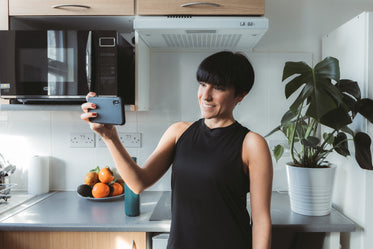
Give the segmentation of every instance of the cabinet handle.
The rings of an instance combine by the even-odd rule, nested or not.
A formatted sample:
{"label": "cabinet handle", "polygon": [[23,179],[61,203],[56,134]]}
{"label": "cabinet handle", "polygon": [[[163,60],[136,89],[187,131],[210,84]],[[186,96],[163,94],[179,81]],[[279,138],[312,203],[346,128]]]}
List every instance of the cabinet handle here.
{"label": "cabinet handle", "polygon": [[221,5],[216,3],[204,2],[195,2],[191,3],[188,3],[180,5],[182,7],[188,7],[198,5],[207,5],[217,7],[221,7]]}
{"label": "cabinet handle", "polygon": [[132,240],[132,245],[131,249],[135,249],[135,242],[136,241]]}
{"label": "cabinet handle", "polygon": [[51,6],[51,7],[56,9],[68,7],[81,8],[83,8],[88,9],[92,7],[85,5],[69,4],[57,4],[59,5],[55,5]]}

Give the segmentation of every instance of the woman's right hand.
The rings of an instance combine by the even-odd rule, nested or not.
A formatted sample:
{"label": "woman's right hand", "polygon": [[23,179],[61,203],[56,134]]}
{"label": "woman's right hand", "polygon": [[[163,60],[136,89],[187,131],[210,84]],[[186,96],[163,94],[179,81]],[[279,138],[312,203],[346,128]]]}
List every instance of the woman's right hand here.
{"label": "woman's right hand", "polygon": [[89,92],[86,97],[87,102],[82,104],[81,107],[84,113],[80,116],[81,119],[89,123],[91,129],[98,134],[103,138],[111,138],[117,134],[116,130],[114,125],[105,124],[93,123],[90,120],[90,118],[98,116],[97,115],[97,113],[93,112],[89,112],[90,109],[95,109],[96,105],[92,103],[88,102],[88,97],[95,97],[97,93],[91,92]]}

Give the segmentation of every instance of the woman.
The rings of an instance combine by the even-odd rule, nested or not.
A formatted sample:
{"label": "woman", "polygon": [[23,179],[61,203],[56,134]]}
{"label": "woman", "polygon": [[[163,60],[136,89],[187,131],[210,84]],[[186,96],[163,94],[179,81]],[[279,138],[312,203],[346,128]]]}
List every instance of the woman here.
{"label": "woman", "polygon": [[[269,249],[271,237],[270,203],[272,186],[272,162],[269,150],[264,138],[240,125],[233,117],[233,109],[249,93],[254,81],[254,74],[252,66],[245,56],[238,53],[220,52],[207,57],[200,65],[197,72],[197,79],[199,83],[198,97],[202,118],[195,122],[179,122],[170,126],[163,135],[155,150],[141,168],[134,162],[121,143],[115,127],[111,125],[94,124],[89,122],[89,118],[97,115],[87,110],[96,108],[92,103],[82,104],[83,113],[80,117],[89,123],[92,129],[101,136],[109,149],[119,173],[127,184],[135,193],[139,193],[153,184],[172,166],[172,221],[168,249],[217,249],[221,248],[250,249]],[[252,221],[246,209],[246,197],[250,190],[250,197]],[[96,96],[93,92],[88,96]]]}

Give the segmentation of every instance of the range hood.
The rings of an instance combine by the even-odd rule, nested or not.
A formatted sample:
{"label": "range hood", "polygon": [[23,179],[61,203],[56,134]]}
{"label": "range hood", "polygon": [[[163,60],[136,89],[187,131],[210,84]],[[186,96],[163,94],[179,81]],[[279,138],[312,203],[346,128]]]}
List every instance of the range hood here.
{"label": "range hood", "polygon": [[198,49],[240,49],[251,50],[259,41],[268,29],[268,19],[264,17],[218,16],[136,16],[134,20],[134,29],[149,48],[175,48]]}

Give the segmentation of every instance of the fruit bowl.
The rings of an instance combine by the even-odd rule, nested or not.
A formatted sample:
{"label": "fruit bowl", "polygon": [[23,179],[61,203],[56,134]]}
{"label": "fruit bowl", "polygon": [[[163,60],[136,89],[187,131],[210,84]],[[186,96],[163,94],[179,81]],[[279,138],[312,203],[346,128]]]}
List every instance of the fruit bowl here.
{"label": "fruit bowl", "polygon": [[113,172],[109,166],[100,169],[99,165],[96,168],[91,170],[85,175],[84,180],[84,184],[80,184],[77,188],[77,193],[80,198],[88,200],[97,201],[111,201],[123,199],[124,195],[124,183],[123,179],[117,176],[116,180]]}
{"label": "fruit bowl", "polygon": [[123,200],[124,196],[124,193],[116,196],[112,196],[100,198],[88,197],[86,197],[82,195],[77,192],[77,195],[81,198],[86,200],[97,201],[101,202],[112,201]]}

